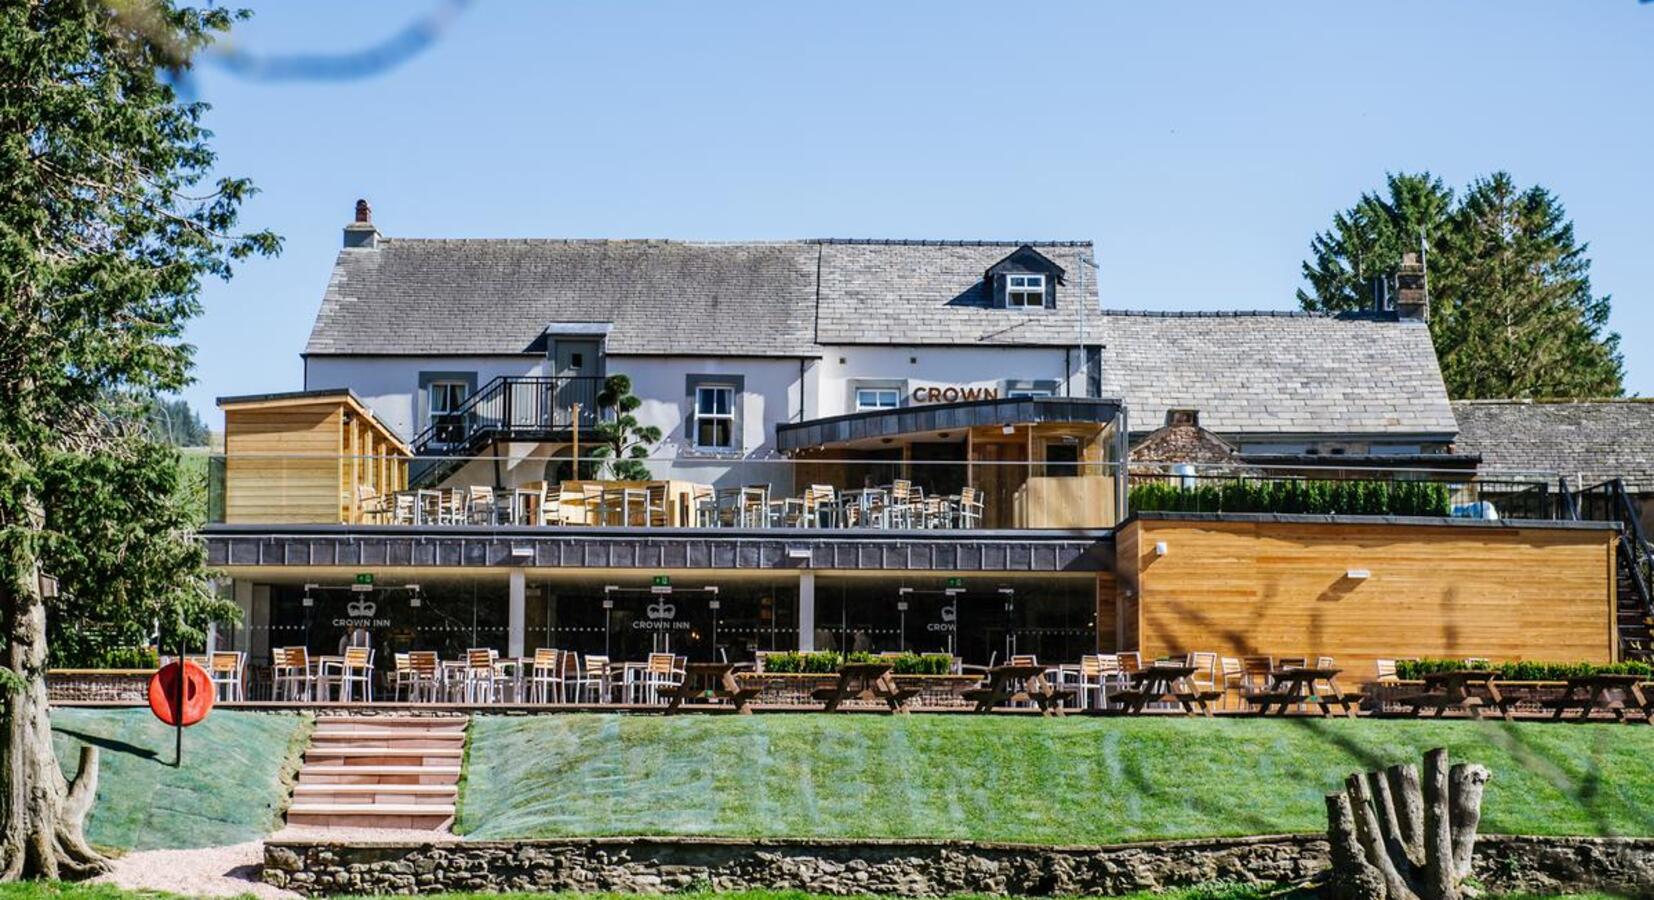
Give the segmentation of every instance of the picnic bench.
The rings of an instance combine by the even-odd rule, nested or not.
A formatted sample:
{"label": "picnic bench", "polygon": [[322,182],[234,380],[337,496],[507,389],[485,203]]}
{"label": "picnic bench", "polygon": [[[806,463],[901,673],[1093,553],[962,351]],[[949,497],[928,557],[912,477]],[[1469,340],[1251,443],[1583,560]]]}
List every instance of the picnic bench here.
{"label": "picnic bench", "polygon": [[1289,707],[1315,702],[1323,717],[1331,715],[1333,705],[1339,706],[1347,717],[1356,717],[1363,695],[1358,692],[1344,692],[1336,685],[1335,677],[1343,671],[1338,668],[1325,668],[1293,666],[1270,671],[1270,685],[1267,690],[1247,693],[1245,699],[1257,707],[1259,714],[1267,716],[1273,706],[1278,715],[1285,715]]}
{"label": "picnic bench", "polygon": [[[1437,718],[1452,710],[1461,710],[1475,718],[1481,718],[1482,712],[1488,705],[1496,708],[1507,721],[1511,718],[1510,702],[1505,699],[1494,682],[1499,673],[1489,670],[1461,670],[1455,671],[1429,673],[1423,676],[1424,692],[1395,698],[1395,702],[1410,707],[1415,715],[1422,716],[1427,710],[1434,709]],[[1473,693],[1473,688],[1485,692],[1485,696]]]}
{"label": "picnic bench", "polygon": [[897,686],[893,676],[893,664],[881,662],[847,663],[840,668],[833,684],[815,689],[811,694],[812,699],[825,701],[824,712],[836,712],[846,700],[883,701],[892,713],[907,713],[907,702],[920,692],[916,689],[905,689]]}
{"label": "picnic bench", "polygon": [[1048,667],[1033,665],[1002,665],[988,669],[986,682],[982,686],[964,691],[961,696],[966,700],[975,704],[974,712],[985,713],[1000,705],[1015,702],[1033,702],[1045,716],[1063,716],[1060,702],[1075,695],[1073,690],[1058,689],[1045,677]]}
{"label": "picnic bench", "polygon": [[1574,721],[1587,721],[1595,710],[1611,711],[1619,722],[1627,721],[1627,710],[1638,710],[1650,715],[1650,702],[1641,686],[1646,680],[1645,676],[1626,674],[1597,674],[1568,678],[1562,697],[1545,701],[1542,705],[1554,710],[1553,719],[1561,720],[1569,709],[1579,709],[1579,714]]}
{"label": "picnic bench", "polygon": [[751,714],[749,703],[761,690],[756,687],[741,687],[734,676],[735,664],[722,662],[690,662],[685,665],[683,681],[679,684],[662,686],[656,691],[659,695],[668,699],[667,714],[679,711],[685,700],[700,697],[728,700],[738,714]]}
{"label": "picnic bench", "polygon": [[1197,709],[1207,717],[1212,717],[1211,704],[1222,699],[1222,691],[1196,691],[1189,680],[1198,667],[1179,663],[1157,662],[1129,674],[1132,687],[1111,693],[1108,700],[1119,705],[1122,712],[1135,715],[1144,712],[1151,702],[1178,702],[1186,715],[1194,715]]}

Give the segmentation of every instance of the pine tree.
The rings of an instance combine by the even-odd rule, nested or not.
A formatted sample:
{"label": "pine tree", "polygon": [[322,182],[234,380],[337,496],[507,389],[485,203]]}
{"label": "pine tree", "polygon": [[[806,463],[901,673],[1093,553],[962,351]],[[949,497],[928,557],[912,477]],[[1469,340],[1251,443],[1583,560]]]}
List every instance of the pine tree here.
{"label": "pine tree", "polygon": [[1334,215],[1332,227],[1311,239],[1312,258],[1301,267],[1309,289],[1296,292],[1305,310],[1339,312],[1374,308],[1375,297],[1392,290],[1401,254],[1424,246],[1429,275],[1430,328],[1449,394],[1455,398],[1578,398],[1621,395],[1624,368],[1617,335],[1607,330],[1610,299],[1591,294],[1587,245],[1578,243],[1561,203],[1541,186],[1520,190],[1508,174],[1501,172],[1475,182],[1455,203],[1455,194],[1429,173],[1388,175],[1384,193],[1365,193],[1353,207]]}
{"label": "pine tree", "polygon": [[1452,217],[1440,252],[1431,258],[1432,331],[1449,391],[1456,398],[1576,398],[1616,396],[1623,392],[1623,360],[1618,350],[1619,336],[1607,330],[1611,298],[1593,295],[1589,278],[1590,262],[1558,198],[1538,185],[1521,191],[1508,174],[1500,172],[1472,184]]}
{"label": "pine tree", "polygon": [[146,399],[187,383],[191,349],[179,339],[186,321],[198,312],[203,278],[228,276],[233,260],[278,249],[274,235],[235,235],[237,212],[252,186],[232,177],[204,186],[215,166],[199,104],[180,102],[168,76],[188,66],[189,55],[231,24],[234,14],[218,8],[178,9],[165,0],[12,2],[0,9],[0,224],[0,513],[0,879],[85,877],[108,869],[107,861],[85,841],[81,825],[96,790],[96,748],[87,747],[75,778],[66,781],[53,750],[45,678],[48,656],[47,605],[65,609],[64,596],[51,597],[47,575],[55,576],[62,595],[85,598],[91,610],[115,604],[165,621],[212,609],[202,553],[177,505],[177,451],[153,444],[139,424]]}
{"label": "pine tree", "polygon": [[1335,214],[1331,229],[1314,236],[1311,243],[1313,259],[1304,262],[1301,270],[1311,290],[1298,290],[1297,297],[1302,308],[1313,311],[1341,312],[1375,308],[1375,296],[1394,289],[1393,278],[1403,252],[1419,250],[1421,239],[1431,243],[1439,239],[1452,208],[1453,194],[1437,177],[1425,173],[1390,173],[1384,193],[1364,193],[1352,209]]}

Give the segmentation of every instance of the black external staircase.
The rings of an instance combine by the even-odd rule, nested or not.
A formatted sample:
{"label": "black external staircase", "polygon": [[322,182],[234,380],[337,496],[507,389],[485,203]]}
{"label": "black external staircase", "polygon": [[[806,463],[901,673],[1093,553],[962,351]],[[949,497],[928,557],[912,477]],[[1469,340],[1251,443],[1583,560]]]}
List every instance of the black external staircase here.
{"label": "black external staircase", "polygon": [[1643,531],[1636,503],[1622,481],[1613,479],[1568,495],[1568,512],[1580,519],[1617,522],[1620,526],[1616,557],[1619,638],[1622,660],[1654,660],[1654,550]]}
{"label": "black external staircase", "polygon": [[603,378],[591,377],[500,376],[488,382],[454,411],[432,415],[430,425],[411,441],[414,458],[410,466],[409,481],[414,486],[436,485],[497,442],[571,441],[576,431],[593,429],[608,413],[597,404]]}

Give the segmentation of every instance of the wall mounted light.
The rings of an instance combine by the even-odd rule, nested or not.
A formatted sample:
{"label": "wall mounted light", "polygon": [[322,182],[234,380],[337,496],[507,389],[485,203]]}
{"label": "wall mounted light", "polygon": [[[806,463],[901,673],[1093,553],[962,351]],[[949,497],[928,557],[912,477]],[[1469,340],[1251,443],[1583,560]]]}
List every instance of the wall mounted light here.
{"label": "wall mounted light", "polygon": [[1351,568],[1346,571],[1345,578],[1352,580],[1365,580],[1371,577],[1370,571],[1366,569],[1361,569]]}
{"label": "wall mounted light", "polygon": [[1168,552],[1168,544],[1164,541],[1157,541],[1154,546],[1154,552],[1157,557],[1164,557]]}

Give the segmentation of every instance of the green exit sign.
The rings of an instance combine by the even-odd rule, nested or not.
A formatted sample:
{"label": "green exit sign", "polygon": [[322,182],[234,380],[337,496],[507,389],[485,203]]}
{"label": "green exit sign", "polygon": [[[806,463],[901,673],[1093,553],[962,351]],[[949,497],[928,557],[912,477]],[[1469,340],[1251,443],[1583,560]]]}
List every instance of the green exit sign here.
{"label": "green exit sign", "polygon": [[652,580],[652,586],[657,587],[667,587],[671,585],[671,580],[669,575],[655,575]]}
{"label": "green exit sign", "polygon": [[374,575],[371,573],[359,573],[355,575],[355,584],[371,586],[374,582]]}
{"label": "green exit sign", "polygon": [[950,577],[946,579],[945,587],[951,589],[962,589],[964,586],[964,579],[960,577]]}

